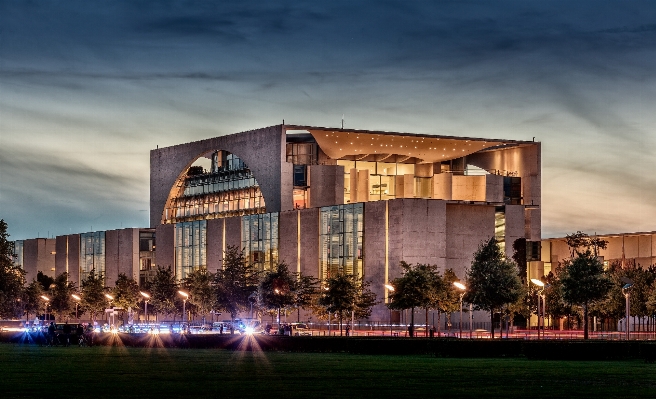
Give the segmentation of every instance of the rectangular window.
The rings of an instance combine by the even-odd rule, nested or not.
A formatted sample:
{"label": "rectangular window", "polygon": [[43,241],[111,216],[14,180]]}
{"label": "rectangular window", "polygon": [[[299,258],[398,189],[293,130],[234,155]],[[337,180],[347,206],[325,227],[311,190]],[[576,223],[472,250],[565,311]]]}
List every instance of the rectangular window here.
{"label": "rectangular window", "polygon": [[269,213],[244,216],[242,218],[242,233],[241,246],[244,251],[244,256],[249,262],[253,263],[257,270],[269,270],[278,263],[279,234],[279,213]]}
{"label": "rectangular window", "polygon": [[362,277],[363,273],[363,203],[324,207],[320,209],[320,278],[323,280],[340,272]]}
{"label": "rectangular window", "polygon": [[14,249],[13,253],[14,255],[13,262],[14,266],[18,267],[23,268],[24,262],[23,257],[24,259],[24,253],[23,249],[24,245],[24,241],[22,240],[18,240],[14,242]]}
{"label": "rectangular window", "polygon": [[105,231],[93,232],[80,234],[80,281],[86,280],[89,274],[93,269],[96,275],[105,275]]}
{"label": "rectangular window", "polygon": [[206,236],[207,222],[203,219],[202,221],[184,222],[175,224],[175,274],[177,280],[183,280],[194,270],[207,267],[206,258]]}

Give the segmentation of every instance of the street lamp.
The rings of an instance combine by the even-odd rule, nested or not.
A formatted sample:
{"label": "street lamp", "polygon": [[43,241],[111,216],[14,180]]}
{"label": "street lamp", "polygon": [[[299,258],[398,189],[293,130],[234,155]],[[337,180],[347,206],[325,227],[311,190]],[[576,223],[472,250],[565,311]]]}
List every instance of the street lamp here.
{"label": "street lamp", "polygon": [[[538,304],[537,314],[538,318],[537,322],[538,334],[538,339],[540,339],[541,321],[542,318],[542,328],[544,324],[544,303],[545,301],[542,295],[545,285],[541,280],[533,278],[531,282],[540,288],[537,294]],[[541,310],[540,301],[541,297],[543,302],[542,307],[542,313]],[[544,339],[544,331],[542,331],[542,336]]]}
{"label": "street lamp", "polygon": [[112,308],[111,316],[112,318],[110,326],[110,331],[114,324],[114,314],[112,306],[112,301],[113,303],[114,298],[112,295],[105,293],[104,296],[108,299],[109,303],[109,307]]}
{"label": "street lamp", "polygon": [[[45,301],[45,311],[44,318],[46,318],[47,316],[48,322],[50,318],[48,316],[48,305],[50,300],[51,299],[44,295],[39,296]],[[44,319],[44,323],[45,325],[45,321]]]}
{"label": "street lamp", "polygon": [[81,297],[75,294],[72,294],[71,296],[76,302],[76,319],[77,323],[79,323],[78,310],[79,301],[81,300]]}
{"label": "street lamp", "polygon": [[183,298],[183,321],[184,321],[186,310],[186,299],[187,301],[189,294],[183,291],[178,291],[178,292]]}
{"label": "street lamp", "polygon": [[140,294],[144,297],[145,305],[145,318],[146,324],[148,324],[148,320],[147,305],[150,298],[150,295],[142,291],[140,291]]}
{"label": "street lamp", "polygon": [[[393,334],[392,319],[392,310],[390,307],[389,311],[390,315],[389,319],[390,321],[390,336],[394,335]],[[383,285],[385,286],[385,287],[388,291],[388,303],[389,301],[389,293],[390,291],[394,293],[395,289],[392,285],[388,284]]]}
{"label": "street lamp", "polygon": [[622,280],[626,284],[622,287],[622,291],[625,297],[625,321],[626,319],[625,326],[625,335],[627,340],[631,339],[630,338],[630,330],[629,326],[630,312],[630,296],[629,289],[634,285],[633,281],[627,278],[623,278]]}
{"label": "street lamp", "polygon": [[462,338],[462,323],[463,303],[463,298],[466,290],[466,286],[463,284],[459,282],[454,282],[453,285],[460,290],[461,290],[460,297],[460,313],[459,334],[459,338]]}

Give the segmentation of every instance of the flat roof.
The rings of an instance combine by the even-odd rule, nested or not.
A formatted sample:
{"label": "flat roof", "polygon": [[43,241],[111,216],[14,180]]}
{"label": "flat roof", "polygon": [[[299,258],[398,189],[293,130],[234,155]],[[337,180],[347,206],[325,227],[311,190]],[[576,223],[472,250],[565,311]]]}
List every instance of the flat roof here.
{"label": "flat roof", "polygon": [[526,144],[536,144],[532,141],[525,141],[461,137],[363,130],[291,125],[283,125],[286,131],[293,130],[310,133],[317,142],[322,150],[331,158],[335,159],[362,158],[372,155],[380,156],[382,160],[386,156],[399,155],[411,158],[416,158],[420,163],[439,162],[458,158],[485,150],[516,146]]}

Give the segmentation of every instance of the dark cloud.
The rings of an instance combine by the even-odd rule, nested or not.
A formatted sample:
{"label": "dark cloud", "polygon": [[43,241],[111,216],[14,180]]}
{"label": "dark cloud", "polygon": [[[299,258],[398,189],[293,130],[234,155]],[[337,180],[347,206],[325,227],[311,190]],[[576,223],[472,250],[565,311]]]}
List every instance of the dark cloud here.
{"label": "dark cloud", "polygon": [[[652,110],[656,104],[656,6],[650,1],[439,1],[347,1],[317,2],[279,1],[117,1],[105,4],[84,1],[40,2],[0,0],[0,209],[20,216],[14,222],[27,226],[23,203],[40,210],[37,221],[19,231],[27,236],[38,223],[73,224],[77,219],[96,220],[115,228],[108,215],[140,221],[140,213],[147,201],[147,153],[155,145],[168,145],[288,121],[318,125],[338,125],[343,113],[351,127],[471,136],[529,139],[534,136],[543,141],[544,209],[544,235],[569,229],[566,223],[595,223],[573,214],[598,203],[605,214],[593,219],[611,231],[630,230],[636,220],[606,206],[613,185],[621,195],[621,207],[635,207],[636,198],[653,201],[653,182],[644,171],[653,169]],[[645,220],[656,216],[656,205],[640,209]],[[598,181],[600,190],[579,191],[590,180]],[[126,168],[104,168],[99,165],[115,165],[118,158]],[[572,204],[564,210],[560,199],[567,198]],[[24,143],[37,143],[33,151]],[[62,141],[72,148],[63,152]]]}

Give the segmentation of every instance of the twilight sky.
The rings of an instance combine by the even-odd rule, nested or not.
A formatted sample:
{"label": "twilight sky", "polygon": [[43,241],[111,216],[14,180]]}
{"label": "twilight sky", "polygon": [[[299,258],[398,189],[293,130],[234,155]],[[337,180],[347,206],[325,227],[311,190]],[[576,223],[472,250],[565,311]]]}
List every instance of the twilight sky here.
{"label": "twilight sky", "polygon": [[306,2],[297,0],[235,1],[22,1],[0,0],[0,218],[7,220],[12,240],[98,230],[148,226],[149,149],[282,123],[338,127],[344,113],[345,127],[432,134],[542,141],[542,237],[560,236],[578,230],[601,233],[656,230],[656,3],[652,1],[359,1]]}

